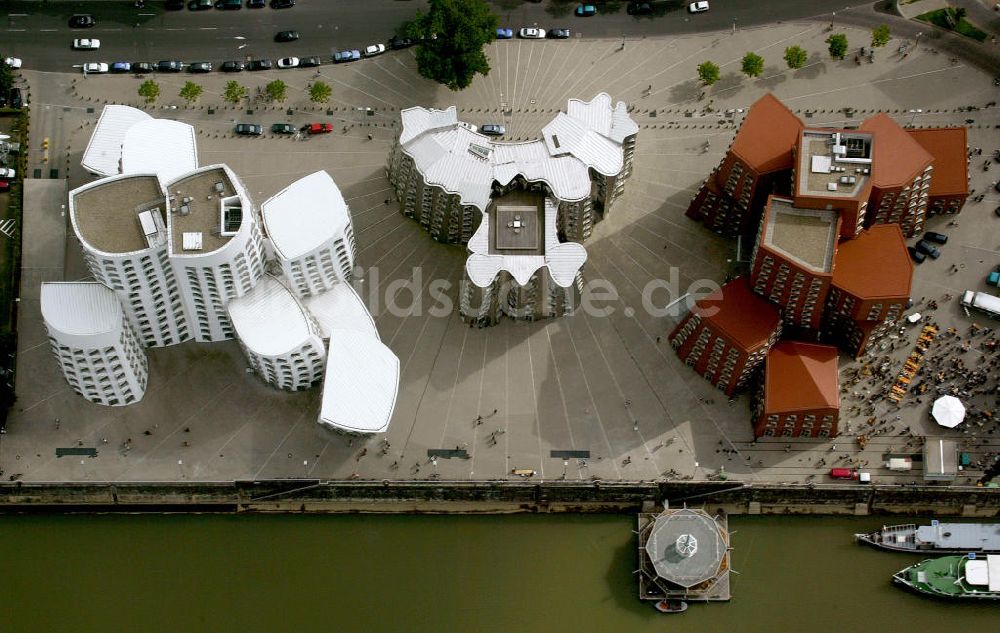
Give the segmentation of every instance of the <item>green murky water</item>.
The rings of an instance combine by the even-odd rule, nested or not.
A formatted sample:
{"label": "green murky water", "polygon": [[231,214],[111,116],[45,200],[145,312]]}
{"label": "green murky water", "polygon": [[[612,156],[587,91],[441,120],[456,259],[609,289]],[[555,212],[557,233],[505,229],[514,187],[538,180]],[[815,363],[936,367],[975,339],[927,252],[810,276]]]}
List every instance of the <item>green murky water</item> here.
{"label": "green murky water", "polygon": [[909,594],[889,585],[889,574],[920,557],[879,552],[852,544],[852,533],[878,526],[878,519],[732,517],[735,570],[732,602],[693,606],[683,615],[662,615],[636,599],[634,518],[629,516],[515,516],[489,517],[358,516],[0,516],[0,632],[155,631],[520,632],[639,632],[643,631],[840,632],[1000,631],[1000,604],[974,605],[941,603]]}

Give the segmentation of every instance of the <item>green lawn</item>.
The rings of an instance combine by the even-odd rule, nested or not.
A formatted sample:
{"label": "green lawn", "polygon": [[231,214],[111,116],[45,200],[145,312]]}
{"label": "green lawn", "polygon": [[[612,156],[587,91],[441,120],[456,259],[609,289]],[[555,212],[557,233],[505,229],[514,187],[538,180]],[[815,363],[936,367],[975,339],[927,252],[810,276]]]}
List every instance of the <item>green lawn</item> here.
{"label": "green lawn", "polygon": [[950,30],[981,42],[986,39],[987,34],[969,22],[964,18],[958,19],[954,26],[951,25],[954,20],[954,8],[946,8],[925,13],[917,16],[917,19],[930,23],[945,29]]}

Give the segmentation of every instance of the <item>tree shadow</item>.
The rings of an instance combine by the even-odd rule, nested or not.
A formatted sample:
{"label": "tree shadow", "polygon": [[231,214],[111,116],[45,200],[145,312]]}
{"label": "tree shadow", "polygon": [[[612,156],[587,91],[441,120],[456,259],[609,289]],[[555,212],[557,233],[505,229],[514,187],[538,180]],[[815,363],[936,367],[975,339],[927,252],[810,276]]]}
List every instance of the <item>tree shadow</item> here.
{"label": "tree shadow", "polygon": [[792,75],[794,79],[814,79],[827,72],[826,62],[821,54],[817,53],[813,53],[808,58],[805,66],[794,71]]}
{"label": "tree shadow", "polygon": [[761,78],[757,80],[757,85],[772,90],[779,85],[787,81],[788,77],[783,68],[775,66],[773,67],[765,67]]}
{"label": "tree shadow", "polygon": [[703,90],[706,90],[701,81],[695,78],[672,86],[670,90],[670,103],[680,103],[688,101],[696,101]]}
{"label": "tree shadow", "polygon": [[598,13],[604,15],[616,14],[621,12],[625,3],[618,1],[608,1],[596,5]]}
{"label": "tree shadow", "polygon": [[577,4],[571,0],[551,0],[545,7],[545,12],[552,17],[564,17],[570,15]]}
{"label": "tree shadow", "polygon": [[732,91],[732,94],[741,89],[745,86],[744,82],[745,76],[741,73],[731,72],[724,75],[714,84],[712,88],[714,92],[723,91]]}

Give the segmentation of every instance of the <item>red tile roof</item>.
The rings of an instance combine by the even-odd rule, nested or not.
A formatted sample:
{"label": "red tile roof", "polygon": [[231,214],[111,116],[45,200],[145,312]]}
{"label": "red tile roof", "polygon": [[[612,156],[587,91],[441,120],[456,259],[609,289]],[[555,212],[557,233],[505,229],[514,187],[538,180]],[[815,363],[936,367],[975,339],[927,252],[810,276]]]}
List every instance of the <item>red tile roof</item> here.
{"label": "red tile roof", "polygon": [[934,167],[929,195],[931,196],[968,194],[967,131],[965,127],[948,127],[944,128],[915,129],[906,131],[934,158]]}
{"label": "red tile roof", "polygon": [[767,356],[765,370],[765,414],[786,413],[839,407],[838,356],[837,347],[792,341],[782,341],[771,348]]}
{"label": "red tile roof", "polygon": [[832,284],[863,300],[900,297],[908,297],[910,293],[913,268],[900,227],[896,224],[874,225],[854,238],[840,243],[835,256]]}
{"label": "red tile roof", "polygon": [[860,130],[873,132],[875,136],[871,177],[874,186],[883,189],[907,185],[933,161],[933,156],[928,152],[887,114],[880,113],[867,119],[859,126]]}
{"label": "red tile roof", "polygon": [[793,113],[772,94],[767,93],[752,105],[731,146],[731,151],[738,155],[740,159],[761,174],[792,168],[792,148],[796,143],[800,132],[804,126],[797,116]]}
{"label": "red tile roof", "polygon": [[778,309],[765,299],[753,293],[747,277],[740,277],[726,284],[719,290],[696,303],[695,313],[700,315],[705,323],[722,332],[746,351],[752,351],[765,344],[780,324],[780,314]]}

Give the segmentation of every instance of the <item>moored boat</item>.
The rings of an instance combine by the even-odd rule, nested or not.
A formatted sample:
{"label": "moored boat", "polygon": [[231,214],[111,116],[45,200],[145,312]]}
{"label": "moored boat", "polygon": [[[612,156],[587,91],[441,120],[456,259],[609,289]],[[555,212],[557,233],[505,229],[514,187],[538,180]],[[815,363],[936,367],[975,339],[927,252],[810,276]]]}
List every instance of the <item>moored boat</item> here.
{"label": "moored boat", "polygon": [[687,610],[688,606],[687,602],[679,600],[662,600],[654,604],[655,608],[662,613],[681,613]]}
{"label": "moored boat", "polygon": [[990,555],[977,557],[974,553],[964,556],[947,556],[925,560],[893,574],[893,582],[918,593],[944,599],[967,600],[1000,600],[1000,555]]}
{"label": "moored boat", "polygon": [[971,552],[986,554],[1000,554],[1000,524],[956,523],[942,523],[934,519],[929,526],[919,526],[915,524],[907,524],[884,526],[879,530],[866,534],[855,534],[855,540],[888,551],[915,552],[931,554],[961,554]]}

